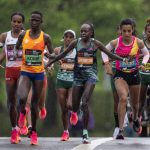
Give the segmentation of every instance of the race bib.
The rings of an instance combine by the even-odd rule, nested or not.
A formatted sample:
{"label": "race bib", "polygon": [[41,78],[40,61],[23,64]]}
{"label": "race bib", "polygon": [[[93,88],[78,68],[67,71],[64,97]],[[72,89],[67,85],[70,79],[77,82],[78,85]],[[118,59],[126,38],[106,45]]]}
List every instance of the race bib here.
{"label": "race bib", "polygon": [[77,60],[79,65],[92,65],[93,63],[93,57],[78,57]]}
{"label": "race bib", "polygon": [[148,63],[145,65],[145,69],[150,71],[150,63]]}
{"label": "race bib", "polygon": [[25,52],[25,59],[26,65],[31,66],[40,66],[42,63],[42,51],[40,50],[34,50],[26,49]]}
{"label": "race bib", "polygon": [[126,63],[122,61],[121,60],[120,65],[121,69],[128,72],[129,71],[133,71],[131,70],[136,69],[136,59],[133,60],[133,61]]}
{"label": "race bib", "polygon": [[14,50],[13,52],[15,45],[16,44],[10,44],[12,45],[7,45],[7,55],[8,61],[21,61],[22,59],[22,49],[20,49],[16,51],[17,53],[16,57],[14,57]]}
{"label": "race bib", "polygon": [[62,63],[60,68],[63,70],[65,70],[72,71],[74,68],[74,63]]}

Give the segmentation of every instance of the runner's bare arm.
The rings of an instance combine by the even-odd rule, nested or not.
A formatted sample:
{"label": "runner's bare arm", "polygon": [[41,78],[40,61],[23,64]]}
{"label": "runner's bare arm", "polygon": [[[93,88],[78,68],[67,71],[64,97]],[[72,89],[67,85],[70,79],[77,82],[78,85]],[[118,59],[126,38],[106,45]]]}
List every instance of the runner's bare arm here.
{"label": "runner's bare arm", "polygon": [[66,56],[68,52],[69,53],[73,48],[75,48],[77,41],[78,40],[73,40],[75,41],[72,41],[66,49],[67,50],[63,50],[65,51],[61,53],[53,60],[48,62],[48,64],[44,67],[46,68],[55,62]]}
{"label": "runner's bare arm", "polygon": [[145,70],[145,66],[146,64],[149,60],[150,55],[148,50],[144,44],[145,43],[141,40],[137,38],[137,41],[139,48],[140,49],[142,54],[143,54],[143,58],[142,63],[139,67],[139,69],[144,70]]}
{"label": "runner's bare arm", "polygon": [[0,34],[0,47],[2,48],[4,46],[7,34],[5,31],[4,33]]}
{"label": "runner's bare arm", "polygon": [[106,48],[100,41],[95,40],[95,42],[99,50],[104,52],[105,53],[110,57],[113,59],[117,60],[126,61],[125,58],[123,58],[117,55],[112,53],[108,50]]}
{"label": "runner's bare arm", "polygon": [[48,34],[44,34],[44,38],[45,44],[47,47],[48,52],[51,54],[53,53],[53,47],[51,38]]}
{"label": "runner's bare arm", "polygon": [[[4,34],[3,32],[0,36],[0,45],[2,49],[1,53],[0,54],[0,64],[2,63],[6,56],[5,54],[5,50],[3,46],[4,46],[7,34],[6,31]],[[0,65],[1,68],[2,68],[4,67]]]}
{"label": "runner's bare arm", "polygon": [[24,31],[19,35],[16,45],[16,49],[17,51],[20,47],[22,43],[23,39],[25,35],[25,31]]}
{"label": "runner's bare arm", "polygon": [[2,63],[5,58],[6,54],[5,56],[5,49],[3,48],[1,53],[0,54],[0,65]]}

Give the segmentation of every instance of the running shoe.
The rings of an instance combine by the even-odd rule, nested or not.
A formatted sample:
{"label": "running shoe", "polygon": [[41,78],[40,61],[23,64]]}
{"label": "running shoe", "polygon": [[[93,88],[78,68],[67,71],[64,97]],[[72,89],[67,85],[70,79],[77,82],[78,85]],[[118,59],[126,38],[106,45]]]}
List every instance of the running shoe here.
{"label": "running shoe", "polygon": [[20,128],[20,134],[23,135],[27,135],[28,134],[28,130],[27,126],[22,126],[24,127]]}
{"label": "running shoe", "polygon": [[78,121],[78,116],[76,112],[71,112],[70,121],[70,122],[72,125],[76,125]]}
{"label": "running shoe", "polygon": [[44,107],[40,110],[39,114],[39,118],[43,120],[44,120],[47,114],[46,108]]}
{"label": "running shoe", "polygon": [[136,133],[137,132],[138,135],[140,135],[142,131],[141,118],[141,117],[138,119],[133,121],[133,129]]}
{"label": "running shoe", "polygon": [[28,127],[28,135],[27,133],[28,138],[30,138],[32,131],[32,127]]}
{"label": "running shoe", "polygon": [[69,132],[64,131],[61,137],[61,141],[67,141],[69,138]]}
{"label": "running shoe", "polygon": [[82,143],[85,144],[89,144],[90,142],[88,136],[88,134],[84,134],[83,136],[82,134]]}
{"label": "running shoe", "polygon": [[123,130],[119,130],[119,132],[116,137],[117,140],[124,140]]}
{"label": "running shoe", "polygon": [[11,144],[18,144],[19,143],[18,132],[16,129],[13,129],[11,132],[11,136],[10,140]]}
{"label": "running shoe", "polygon": [[20,143],[22,139],[21,139],[20,135],[20,131],[18,131],[18,140]]}
{"label": "running shoe", "polygon": [[38,137],[36,132],[34,131],[33,130],[30,136],[30,144],[33,145],[38,145]]}
{"label": "running shoe", "polygon": [[21,142],[22,138],[21,140],[20,133],[20,128],[18,126],[16,129],[18,133],[18,141]]}
{"label": "running shoe", "polygon": [[26,115],[22,113],[20,113],[19,118],[18,124],[21,129],[22,127],[26,126],[27,121],[26,120]]}
{"label": "running shoe", "polygon": [[115,140],[119,132],[119,127],[116,127],[114,130],[113,137]]}

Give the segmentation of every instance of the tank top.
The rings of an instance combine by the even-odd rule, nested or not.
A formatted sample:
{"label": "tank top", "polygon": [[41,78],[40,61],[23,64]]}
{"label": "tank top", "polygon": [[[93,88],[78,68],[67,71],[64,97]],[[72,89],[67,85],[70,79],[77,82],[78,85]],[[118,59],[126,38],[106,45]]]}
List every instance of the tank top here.
{"label": "tank top", "polygon": [[45,45],[44,40],[44,34],[41,30],[41,32],[38,38],[34,39],[30,38],[29,34],[30,30],[27,30],[24,37],[22,44],[23,52],[22,62],[21,71],[24,71],[34,73],[40,73],[45,71],[44,68],[44,61],[43,61]]}
{"label": "tank top", "polygon": [[[142,74],[144,74],[149,75],[150,73],[150,58],[145,67],[145,70],[144,71],[140,70],[139,72]],[[150,47],[149,49],[146,43],[146,40],[143,40],[144,44],[150,53]]]}
{"label": "tank top", "polygon": [[[69,53],[62,59],[60,60],[62,60],[62,64],[61,64],[57,74],[57,79],[67,81],[73,82],[74,74],[74,66],[76,54],[76,49],[74,48],[71,53]],[[62,46],[60,52],[63,52],[64,50],[64,49]]]}
{"label": "tank top", "polygon": [[86,69],[91,68],[95,70],[96,69],[97,71],[97,62],[96,55],[97,49],[95,49],[94,43],[94,39],[91,39],[88,46],[86,47],[83,46],[81,42],[81,38],[79,38],[77,42],[77,54],[75,64],[75,68],[84,69]]}
{"label": "tank top", "polygon": [[138,63],[139,49],[137,42],[137,38],[134,36],[132,36],[132,43],[128,45],[125,45],[123,42],[123,38],[121,35],[118,39],[117,48],[116,46],[115,53],[118,55],[122,57],[135,56],[131,62],[127,63],[124,62],[119,60],[116,60],[116,69],[119,70],[124,71],[122,72],[127,72],[129,73],[134,71],[138,69],[138,65],[139,65]]}
{"label": "tank top", "polygon": [[5,48],[6,60],[6,67],[20,67],[22,63],[22,49],[19,49],[17,52],[17,56],[15,59],[14,54],[14,52],[13,51],[15,46],[18,39],[19,38],[16,38],[12,37],[11,31],[8,31],[7,34],[4,47]]}

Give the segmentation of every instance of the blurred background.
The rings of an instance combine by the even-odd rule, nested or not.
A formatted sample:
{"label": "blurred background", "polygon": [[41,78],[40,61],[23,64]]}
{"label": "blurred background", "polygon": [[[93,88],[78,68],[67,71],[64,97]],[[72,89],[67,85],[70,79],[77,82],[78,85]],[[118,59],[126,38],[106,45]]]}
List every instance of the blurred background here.
{"label": "blurred background", "polygon": [[[52,37],[53,47],[58,46],[62,44],[60,40],[62,39],[63,33],[66,29],[72,29],[76,31],[78,37],[79,37],[80,29],[81,24],[86,21],[90,21],[94,24],[95,32],[95,38],[99,40],[105,44],[111,40],[117,37],[117,27],[122,19],[127,18],[135,18],[137,25],[138,37],[142,38],[142,33],[144,29],[144,25],[146,24],[146,19],[150,17],[149,11],[150,1],[148,0],[106,0],[83,0],[85,1],[77,0],[10,0],[0,0],[0,33],[5,32],[10,30],[10,17],[12,13],[18,11],[22,12],[25,16],[25,29],[29,29],[29,18],[32,11],[37,10],[43,12],[43,23],[42,27],[43,31],[47,33]],[[113,110],[113,101],[111,89],[109,80],[109,76],[105,75],[102,64],[101,59],[100,53],[98,51],[97,56],[98,60],[99,80],[94,91],[93,95],[91,99],[91,111],[94,117],[94,121],[92,125],[91,130],[90,136],[112,136],[113,131],[114,127]],[[44,121],[38,120],[38,128],[39,136],[60,136],[62,131],[62,125],[60,115],[60,109],[57,100],[55,89],[55,83],[57,70],[58,66],[56,64],[55,69],[53,73],[48,75],[48,84],[46,104],[47,110],[48,112],[47,117]],[[0,69],[0,136],[9,136],[11,128],[7,108],[7,104],[5,88],[4,69]],[[5,65],[5,62],[2,64]]]}

